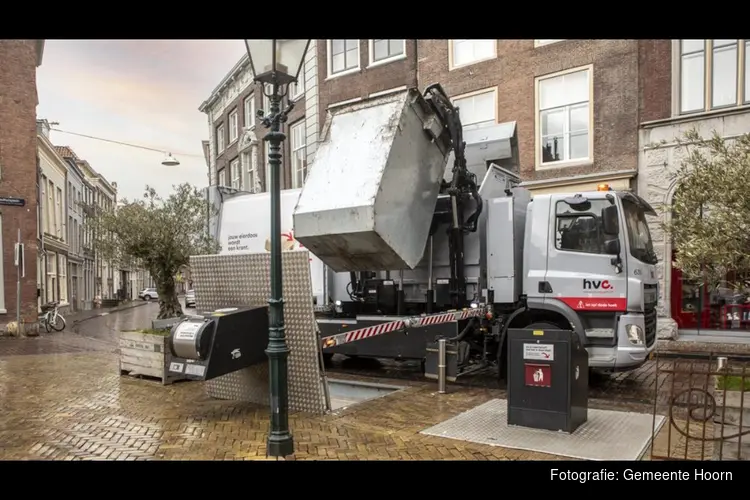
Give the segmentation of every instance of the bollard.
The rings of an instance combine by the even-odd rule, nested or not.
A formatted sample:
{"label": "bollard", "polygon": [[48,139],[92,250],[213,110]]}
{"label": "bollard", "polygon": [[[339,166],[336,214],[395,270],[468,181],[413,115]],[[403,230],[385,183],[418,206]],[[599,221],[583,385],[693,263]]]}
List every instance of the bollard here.
{"label": "bollard", "polygon": [[438,391],[441,395],[446,393],[446,339],[441,337],[438,341]]}
{"label": "bollard", "polygon": [[718,357],[717,360],[717,371],[722,371],[726,369],[727,367],[728,358],[726,357]]}

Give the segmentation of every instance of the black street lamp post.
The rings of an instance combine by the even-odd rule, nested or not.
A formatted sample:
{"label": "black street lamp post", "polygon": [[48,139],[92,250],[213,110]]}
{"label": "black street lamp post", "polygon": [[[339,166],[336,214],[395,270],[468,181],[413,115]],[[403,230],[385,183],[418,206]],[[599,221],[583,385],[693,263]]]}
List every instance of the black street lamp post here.
{"label": "black street lamp post", "polygon": [[[280,208],[281,186],[281,146],[286,137],[281,128],[293,106],[291,102],[285,109],[281,109],[282,98],[288,93],[290,84],[296,83],[303,64],[310,40],[288,40],[267,39],[263,40],[245,40],[254,82],[260,83],[263,93],[270,99],[270,109],[265,117],[260,109],[257,115],[269,132],[262,138],[269,143],[271,210],[271,259],[270,274],[271,282],[269,343],[266,352],[269,359],[269,372],[271,423],[267,444],[267,456],[284,457],[294,454],[294,444],[288,421],[288,359],[289,351],[285,334],[282,283],[281,218]],[[266,85],[271,85],[271,94],[266,94]]]}

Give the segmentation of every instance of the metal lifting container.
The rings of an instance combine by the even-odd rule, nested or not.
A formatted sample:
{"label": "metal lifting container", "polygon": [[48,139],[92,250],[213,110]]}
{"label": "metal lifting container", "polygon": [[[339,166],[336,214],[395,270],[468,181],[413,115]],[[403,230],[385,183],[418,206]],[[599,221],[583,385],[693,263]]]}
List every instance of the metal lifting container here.
{"label": "metal lifting container", "polygon": [[295,238],[335,272],[354,271],[413,269],[422,259],[450,147],[442,122],[418,90],[408,90],[336,108],[331,111],[324,128],[323,139],[318,148],[293,216]]}

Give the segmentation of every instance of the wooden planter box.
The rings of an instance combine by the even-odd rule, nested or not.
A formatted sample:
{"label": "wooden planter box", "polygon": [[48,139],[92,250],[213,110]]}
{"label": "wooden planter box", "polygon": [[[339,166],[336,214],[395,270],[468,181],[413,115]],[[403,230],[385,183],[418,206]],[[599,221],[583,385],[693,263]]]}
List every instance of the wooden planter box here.
{"label": "wooden planter box", "polygon": [[127,374],[133,376],[144,376],[159,379],[163,385],[168,385],[176,381],[186,379],[178,374],[170,373],[168,368],[173,359],[167,344],[169,336],[138,332],[120,332],[119,342],[120,358],[120,375]]}

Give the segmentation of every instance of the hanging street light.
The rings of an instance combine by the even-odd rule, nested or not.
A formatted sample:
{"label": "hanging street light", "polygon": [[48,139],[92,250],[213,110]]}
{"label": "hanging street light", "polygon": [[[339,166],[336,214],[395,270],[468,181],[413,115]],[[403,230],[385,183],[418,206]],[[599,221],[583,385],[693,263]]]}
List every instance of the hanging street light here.
{"label": "hanging street light", "polygon": [[167,153],[164,159],[161,164],[165,166],[176,166],[180,165],[180,162],[171,154],[173,153]]}
{"label": "hanging street light", "polygon": [[[270,108],[264,117],[261,109],[257,114],[263,124],[269,131],[262,139],[270,144],[268,157],[270,177],[271,209],[271,266],[270,270],[271,286],[271,296],[269,300],[269,343],[266,351],[269,361],[270,408],[270,430],[267,443],[267,456],[284,457],[294,454],[294,444],[288,421],[288,362],[289,350],[285,335],[282,284],[281,216],[280,204],[281,190],[281,146],[286,137],[281,131],[281,125],[286,122],[289,113],[293,108],[293,103],[289,103],[285,110],[281,109],[282,98],[289,92],[289,86],[297,82],[311,40],[292,40],[264,39],[245,41],[254,82],[261,83],[261,89],[270,102]],[[270,94],[266,90],[266,85],[270,85]]]}

